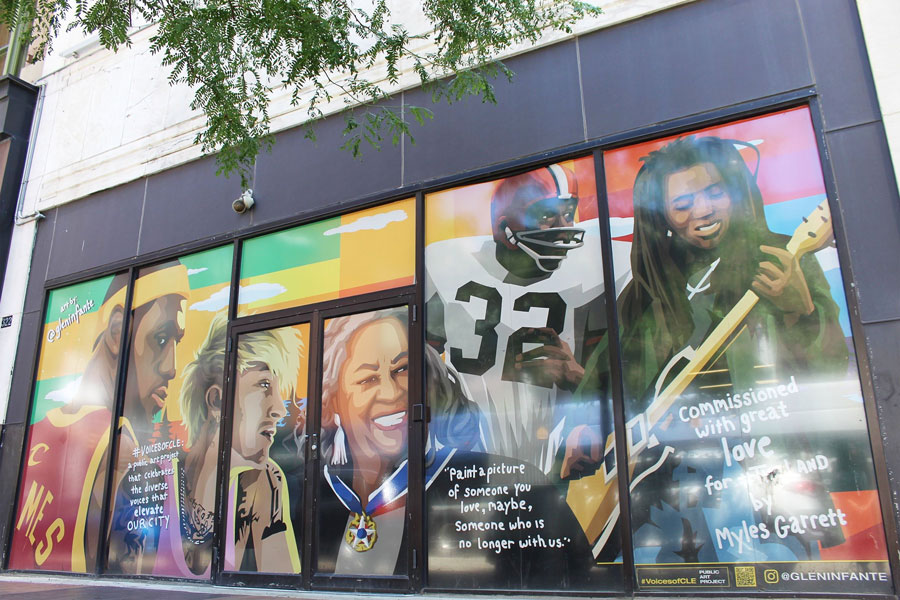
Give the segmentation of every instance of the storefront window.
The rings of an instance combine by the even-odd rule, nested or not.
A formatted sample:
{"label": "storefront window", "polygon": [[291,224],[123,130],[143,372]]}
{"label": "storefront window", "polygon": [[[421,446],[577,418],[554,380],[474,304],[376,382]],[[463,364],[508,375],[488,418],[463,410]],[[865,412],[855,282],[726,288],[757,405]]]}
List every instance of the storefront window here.
{"label": "storefront window", "polygon": [[132,306],[131,341],[115,465],[107,572],[121,574],[137,574],[209,579],[210,574],[216,490],[219,428],[223,399],[225,339],[231,270],[232,247],[226,246],[141,269],[135,283]]}
{"label": "storefront window", "polygon": [[366,293],[411,285],[414,281],[415,199],[407,199],[247,240],[243,245],[238,306],[239,316],[294,307]]}
{"label": "storefront window", "polygon": [[108,454],[128,276],[122,273],[50,291],[44,322],[41,348],[28,431],[28,440],[10,551],[9,569],[40,569],[52,571],[91,572],[96,567]]}
{"label": "storefront window", "polygon": [[[427,483],[428,583],[438,588],[584,590],[621,589],[617,488],[612,438],[612,409],[608,392],[607,331],[593,159],[589,157],[536,169],[516,176],[426,196],[426,380],[431,416],[425,462],[440,471]],[[590,501],[598,502],[601,508],[589,513]]]}
{"label": "storefront window", "polygon": [[845,593],[891,593],[889,568],[861,391],[838,258],[809,109],[804,107],[611,151],[604,154],[616,270],[629,455],[632,530],[639,589]]}

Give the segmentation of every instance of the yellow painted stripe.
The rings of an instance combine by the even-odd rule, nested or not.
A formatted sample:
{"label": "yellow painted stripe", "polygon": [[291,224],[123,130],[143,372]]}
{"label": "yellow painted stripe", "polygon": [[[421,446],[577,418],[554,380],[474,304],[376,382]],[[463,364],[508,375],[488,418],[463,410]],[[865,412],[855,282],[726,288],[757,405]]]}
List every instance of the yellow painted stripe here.
{"label": "yellow painted stripe", "polygon": [[276,303],[281,304],[291,303],[295,305],[301,304],[308,298],[329,293],[337,293],[340,288],[340,258],[320,262],[248,278],[241,280],[241,287],[264,283],[271,284],[278,284],[284,287],[286,291],[274,297],[247,303],[241,305],[244,309],[251,310],[272,305]]}
{"label": "yellow painted stripe", "polygon": [[107,450],[110,429],[108,426],[102,435],[90,461],[83,486],[76,523],[73,542],[72,557],[72,572],[87,572],[84,543],[85,531],[91,496],[99,465]]}

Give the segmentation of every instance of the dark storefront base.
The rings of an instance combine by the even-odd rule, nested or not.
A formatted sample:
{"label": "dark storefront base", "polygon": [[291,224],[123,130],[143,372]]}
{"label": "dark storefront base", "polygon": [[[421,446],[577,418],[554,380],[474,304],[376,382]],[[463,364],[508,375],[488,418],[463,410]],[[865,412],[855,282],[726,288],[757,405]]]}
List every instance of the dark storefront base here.
{"label": "dark storefront base", "polygon": [[[117,600],[135,595],[154,594],[167,600],[243,600],[273,598],[293,598],[299,600],[337,600],[359,596],[348,592],[319,592],[230,588],[192,583],[142,582],[109,580],[99,581],[74,580],[70,577],[8,574],[0,576],[0,599],[13,600]],[[426,593],[418,596],[427,600],[482,600],[485,595],[477,595]],[[366,598],[373,600],[387,600],[412,597],[408,595],[390,594],[366,594]],[[656,600],[663,600],[686,597],[658,595],[636,595],[632,598],[652,598]],[[761,596],[730,596],[721,596],[729,600],[750,600]],[[492,594],[491,598],[527,598],[527,595],[507,596]],[[831,600],[831,596],[816,596],[820,600]],[[703,596],[712,600],[717,600],[716,596]],[[568,596],[553,596],[562,599]]]}

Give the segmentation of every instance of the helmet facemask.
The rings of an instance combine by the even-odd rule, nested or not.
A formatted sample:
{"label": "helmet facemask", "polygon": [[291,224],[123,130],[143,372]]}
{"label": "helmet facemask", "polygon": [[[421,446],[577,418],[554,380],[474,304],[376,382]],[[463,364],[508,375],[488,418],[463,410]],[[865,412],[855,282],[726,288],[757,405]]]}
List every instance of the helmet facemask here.
{"label": "helmet facemask", "polygon": [[508,225],[505,229],[508,242],[521,250],[532,259],[539,270],[546,273],[550,273],[558,269],[569,251],[583,246],[585,230],[577,227],[555,227],[547,229],[535,229],[512,231]]}

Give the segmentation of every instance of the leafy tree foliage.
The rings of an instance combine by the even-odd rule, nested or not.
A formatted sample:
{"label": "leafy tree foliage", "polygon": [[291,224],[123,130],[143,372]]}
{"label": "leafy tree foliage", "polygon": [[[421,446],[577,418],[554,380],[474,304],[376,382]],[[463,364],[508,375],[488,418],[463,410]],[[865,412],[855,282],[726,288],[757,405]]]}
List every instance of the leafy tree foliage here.
{"label": "leafy tree foliage", "polygon": [[[427,108],[391,106],[386,90],[397,83],[402,72],[412,69],[436,101],[455,101],[472,94],[488,102],[496,102],[491,82],[499,75],[511,77],[512,73],[493,57],[517,44],[535,41],[548,29],[570,31],[570,26],[584,16],[600,10],[577,0],[425,0],[393,3],[405,10],[422,10],[433,31],[413,36],[402,23],[405,14],[392,14],[387,0],[0,0],[0,18],[8,23],[31,23],[39,56],[48,50],[64,22],[89,34],[97,33],[103,46],[112,50],[132,44],[129,33],[133,20],[157,24],[150,46],[171,69],[171,84],[187,84],[195,91],[192,108],[204,111],[208,125],[196,137],[206,153],[219,151],[219,172],[240,172],[243,185],[260,149],[271,147],[269,99],[280,85],[291,91],[293,104],[306,107],[310,124],[323,116],[322,107],[337,91],[347,105],[358,108],[345,112],[345,148],[357,156],[364,141],[376,147],[387,138],[395,144],[410,131],[410,121],[422,123],[433,115]],[[311,126],[306,135],[315,137]]]}

